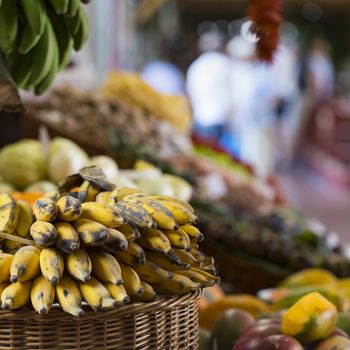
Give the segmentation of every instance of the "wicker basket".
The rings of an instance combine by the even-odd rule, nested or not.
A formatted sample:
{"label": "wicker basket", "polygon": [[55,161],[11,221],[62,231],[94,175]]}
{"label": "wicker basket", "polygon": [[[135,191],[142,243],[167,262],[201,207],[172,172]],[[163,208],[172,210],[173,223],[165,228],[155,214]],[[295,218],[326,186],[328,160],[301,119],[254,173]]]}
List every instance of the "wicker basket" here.
{"label": "wicker basket", "polygon": [[177,350],[198,349],[198,310],[197,301],[201,292],[148,303],[137,303],[125,306],[103,313],[96,313],[89,310],[84,317],[78,319],[68,315],[58,308],[53,308],[47,316],[40,316],[32,310],[21,310],[13,312],[0,311],[0,349],[53,350],[89,349],[98,350],[106,349],[121,350],[137,349],[162,350]]}

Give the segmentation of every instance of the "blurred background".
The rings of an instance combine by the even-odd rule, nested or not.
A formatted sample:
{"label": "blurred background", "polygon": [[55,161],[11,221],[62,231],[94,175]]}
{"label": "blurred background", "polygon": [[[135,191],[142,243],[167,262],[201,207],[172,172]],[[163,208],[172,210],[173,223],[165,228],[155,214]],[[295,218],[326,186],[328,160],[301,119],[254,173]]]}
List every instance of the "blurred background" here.
{"label": "blurred background", "polygon": [[[88,74],[78,74],[87,81],[92,73],[89,83],[94,84],[102,82],[110,70],[117,68],[138,71],[147,83],[160,92],[172,95],[184,95],[189,98],[193,114],[193,131],[198,136],[215,140],[230,153],[254,166],[258,174],[264,177],[275,171],[288,200],[305,212],[318,218],[330,228],[337,231],[348,240],[350,204],[350,104],[348,98],[350,86],[350,44],[349,25],[350,9],[346,0],[319,0],[315,1],[293,0],[283,0],[283,22],[280,28],[280,42],[271,65],[256,59],[256,38],[248,31],[251,24],[246,17],[248,2],[243,0],[210,0],[144,1],[100,0],[92,3],[89,9],[93,28],[89,44],[82,56],[82,69],[86,65]],[[93,74],[89,66],[94,67]]]}

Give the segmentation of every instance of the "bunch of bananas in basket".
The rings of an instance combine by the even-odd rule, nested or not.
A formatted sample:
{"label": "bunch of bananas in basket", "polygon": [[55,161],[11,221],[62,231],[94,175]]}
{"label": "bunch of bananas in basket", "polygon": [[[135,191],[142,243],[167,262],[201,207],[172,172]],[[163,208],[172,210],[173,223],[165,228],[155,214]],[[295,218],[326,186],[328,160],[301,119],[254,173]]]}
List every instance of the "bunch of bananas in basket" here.
{"label": "bunch of bananas in basket", "polygon": [[80,50],[88,37],[89,31],[88,19],[81,5],[90,1],[70,0],[0,0],[0,48],[12,78],[17,87],[32,90],[37,94],[43,93],[51,84],[56,74],[68,64],[73,49]]}
{"label": "bunch of bananas in basket", "polygon": [[26,202],[19,200],[15,201],[9,194],[0,194],[0,231],[2,253],[0,253],[0,283],[1,305],[2,309],[17,309],[31,304],[39,314],[46,314],[56,301],[64,311],[75,316],[84,315],[82,301],[86,302],[93,310],[102,311],[133,301],[143,302],[156,300],[158,296],[185,294],[207,286],[211,286],[218,281],[213,260],[200,251],[197,242],[202,240],[203,236],[195,226],[198,219],[193,209],[188,203],[168,196],[148,195],[132,188],[115,188],[108,182],[100,169],[96,167],[88,167],[69,177],[58,187],[57,191],[49,192],[35,202],[32,209]]}

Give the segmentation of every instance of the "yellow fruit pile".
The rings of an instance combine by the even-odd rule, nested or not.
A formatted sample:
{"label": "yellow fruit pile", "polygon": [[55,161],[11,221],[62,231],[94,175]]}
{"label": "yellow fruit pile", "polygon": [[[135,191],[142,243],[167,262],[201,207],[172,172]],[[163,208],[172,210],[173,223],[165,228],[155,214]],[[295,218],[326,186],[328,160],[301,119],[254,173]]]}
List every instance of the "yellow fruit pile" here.
{"label": "yellow fruit pile", "polygon": [[196,243],[204,238],[195,225],[198,219],[193,209],[188,203],[166,196],[148,195],[131,188],[115,188],[107,182],[102,172],[96,167],[88,167],[69,177],[58,187],[57,191],[49,192],[35,202],[33,207],[21,200],[16,201],[8,194],[0,194],[0,243],[2,251],[0,255],[0,283],[1,305],[2,309],[16,309],[31,304],[38,313],[45,315],[56,301],[64,311],[75,316],[84,315],[82,301],[86,302],[93,310],[102,311],[131,301],[153,301],[160,295],[179,295],[195,291],[199,288],[210,286],[218,281],[212,259],[200,252]]}
{"label": "yellow fruit pile", "polygon": [[189,103],[184,96],[165,95],[158,92],[145,82],[138,74],[119,71],[114,71],[109,74],[103,87],[102,92],[103,96],[109,99],[116,99],[134,108],[136,106],[146,111],[158,119],[169,122],[171,124],[177,129],[185,134],[189,134],[191,130],[192,120],[191,112]]}

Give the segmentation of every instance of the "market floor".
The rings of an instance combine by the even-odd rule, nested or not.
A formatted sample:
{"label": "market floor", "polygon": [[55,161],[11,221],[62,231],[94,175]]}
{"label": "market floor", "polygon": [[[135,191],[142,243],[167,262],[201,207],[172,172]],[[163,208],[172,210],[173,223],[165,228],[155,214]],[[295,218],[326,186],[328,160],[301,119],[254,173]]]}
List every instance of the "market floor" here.
{"label": "market floor", "polygon": [[342,188],[316,176],[303,168],[299,167],[288,172],[277,174],[280,184],[288,202],[301,210],[307,214],[319,220],[328,228],[335,231],[339,234],[340,238],[343,243],[350,244],[350,189]]}

